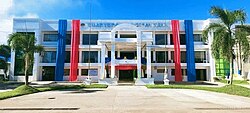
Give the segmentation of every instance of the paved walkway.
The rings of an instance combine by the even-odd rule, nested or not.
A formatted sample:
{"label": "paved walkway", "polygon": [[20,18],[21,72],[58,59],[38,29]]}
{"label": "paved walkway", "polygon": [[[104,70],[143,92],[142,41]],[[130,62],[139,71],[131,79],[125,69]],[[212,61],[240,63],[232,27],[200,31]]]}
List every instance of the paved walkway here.
{"label": "paved walkway", "polygon": [[[64,91],[54,91],[38,93],[4,100],[0,100],[0,112],[13,113],[18,113],[16,112],[24,113],[26,112],[31,113],[40,112],[44,113],[59,112],[57,113],[65,112],[70,113],[74,112],[85,113],[165,113],[169,112],[173,113],[200,112],[204,113],[217,112],[225,113],[236,112],[241,112],[250,113],[250,98],[235,96],[224,94],[204,91],[183,89],[148,89],[143,86],[111,86],[106,89],[88,89],[84,90]],[[20,110],[7,110],[10,109],[16,109],[14,108],[24,109],[29,108],[33,108],[33,110],[26,110],[28,111]],[[71,111],[64,109],[74,109]],[[49,111],[49,109],[58,109],[54,110]]]}

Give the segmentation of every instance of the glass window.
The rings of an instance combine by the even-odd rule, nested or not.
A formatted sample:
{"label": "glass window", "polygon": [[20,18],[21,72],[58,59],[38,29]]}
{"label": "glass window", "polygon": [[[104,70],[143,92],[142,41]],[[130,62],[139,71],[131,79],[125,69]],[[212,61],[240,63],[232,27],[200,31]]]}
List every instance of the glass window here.
{"label": "glass window", "polygon": [[183,76],[187,76],[187,69],[181,69],[182,73]]}
{"label": "glass window", "polygon": [[56,42],[58,37],[58,34],[44,34],[44,36],[43,41],[46,42]]}
{"label": "glass window", "polygon": [[186,63],[186,51],[181,51],[181,63]]}
{"label": "glass window", "polygon": [[200,34],[194,34],[194,42],[202,42],[202,35]]}
{"label": "glass window", "polygon": [[[82,69],[81,71],[81,75],[84,76],[88,76],[88,72],[89,74],[91,76],[98,76],[98,70],[96,69],[89,69],[91,70],[86,69]],[[89,72],[90,72],[91,73],[89,73]]]}
{"label": "glass window", "polygon": [[171,69],[171,76],[175,76],[175,69]]}
{"label": "glass window", "polygon": [[[181,51],[181,58],[180,61],[181,59],[181,63],[186,63],[186,51]],[[174,51],[171,51],[171,58],[170,62],[174,63]]]}
{"label": "glass window", "polygon": [[[181,69],[182,75],[183,76],[187,76],[187,69]],[[175,76],[175,69],[171,69],[171,76]]]}
{"label": "glass window", "polygon": [[66,41],[66,45],[71,45],[71,34],[67,34],[66,36],[66,40],[64,41]]}
{"label": "glass window", "polygon": [[70,63],[70,51],[66,51],[65,54],[65,63]]}
{"label": "glass window", "polygon": [[136,34],[120,34],[120,38],[137,38]]}
{"label": "glass window", "polygon": [[155,37],[155,44],[158,45],[167,45],[167,34],[156,34]]}
{"label": "glass window", "polygon": [[90,59],[90,63],[98,63],[98,51],[83,51],[82,54],[82,63],[88,63]]}
{"label": "glass window", "polygon": [[165,71],[165,69],[157,69],[157,73],[164,73]]}
{"label": "glass window", "polygon": [[[180,45],[185,45],[186,43],[186,38],[185,34],[180,34]],[[174,45],[173,39],[173,35],[171,33],[170,36],[170,44],[173,45]]]}
{"label": "glass window", "polygon": [[70,74],[70,69],[64,69],[64,76],[69,76]]}
{"label": "glass window", "polygon": [[[83,40],[82,44],[85,45],[97,45],[98,38],[98,34],[83,34]],[[90,39],[90,40],[89,41],[89,39]]]}
{"label": "glass window", "polygon": [[204,51],[195,51],[195,63],[206,63],[207,62],[206,59],[206,52]]}
{"label": "glass window", "polygon": [[185,34],[180,34],[180,45],[186,45],[186,38]]}
{"label": "glass window", "polygon": [[56,63],[56,51],[45,51],[43,54],[42,63]]}
{"label": "glass window", "polygon": [[156,62],[159,63],[167,63],[168,56],[168,52],[166,51],[156,51]]}

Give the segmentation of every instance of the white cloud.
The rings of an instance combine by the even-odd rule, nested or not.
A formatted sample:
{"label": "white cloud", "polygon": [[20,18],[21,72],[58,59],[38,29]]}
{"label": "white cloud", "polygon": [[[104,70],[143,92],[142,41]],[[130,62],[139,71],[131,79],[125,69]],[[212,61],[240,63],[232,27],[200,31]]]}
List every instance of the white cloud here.
{"label": "white cloud", "polygon": [[92,1],[93,5],[99,6],[100,8],[100,3],[98,0],[0,0],[0,44],[6,44],[7,42],[7,40],[8,34],[12,33],[13,23],[13,18],[37,18],[40,16],[38,15],[45,12],[43,11],[46,11],[50,13],[49,15],[54,15],[52,14],[56,12],[53,12],[56,8],[69,9],[73,7],[79,6],[84,8]]}
{"label": "white cloud", "polygon": [[14,1],[12,0],[0,0],[0,8],[1,6],[0,11],[0,44],[7,44],[7,39],[8,35],[12,33],[13,23],[13,18],[18,17],[23,18],[21,17],[28,18],[38,18],[38,15],[37,14],[29,13],[26,14],[21,16],[16,16],[13,14],[11,14],[12,9],[14,9]]}

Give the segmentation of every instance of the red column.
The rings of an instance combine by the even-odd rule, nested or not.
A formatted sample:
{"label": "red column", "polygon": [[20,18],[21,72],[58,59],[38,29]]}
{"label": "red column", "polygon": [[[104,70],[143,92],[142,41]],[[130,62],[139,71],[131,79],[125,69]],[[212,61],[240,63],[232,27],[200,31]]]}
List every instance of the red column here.
{"label": "red column", "polygon": [[174,46],[174,53],[175,69],[175,81],[179,82],[182,81],[182,75],[181,68],[180,53],[180,44],[179,29],[180,29],[179,26],[179,20],[173,20],[171,21],[172,29],[173,38]]}
{"label": "red column", "polygon": [[72,20],[72,26],[71,41],[71,49],[70,64],[70,76],[69,80],[71,81],[75,81],[77,80],[78,62],[79,56],[78,58],[79,54],[79,49],[80,33],[80,20]]}

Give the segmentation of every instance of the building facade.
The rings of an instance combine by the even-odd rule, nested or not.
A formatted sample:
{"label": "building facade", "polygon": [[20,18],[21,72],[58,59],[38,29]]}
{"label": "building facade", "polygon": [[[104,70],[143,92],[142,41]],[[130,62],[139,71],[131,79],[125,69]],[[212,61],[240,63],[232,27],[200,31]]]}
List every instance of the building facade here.
{"label": "building facade", "polygon": [[[215,62],[211,54],[211,44],[213,33],[209,33],[209,37],[207,42],[202,42],[202,31],[210,23],[216,21],[212,19],[202,20],[91,20],[50,20],[32,19],[16,18],[14,21],[13,31],[16,32],[33,34],[36,37],[37,43],[43,45],[45,50],[40,57],[38,53],[34,53],[34,63],[33,68],[30,72],[30,81],[82,81],[90,77],[93,82],[122,81],[132,81],[134,80],[145,83],[151,83],[155,81],[163,81],[165,75],[171,81],[187,81],[191,82],[198,81],[213,81],[213,76],[216,76],[215,66]],[[22,70],[17,67],[23,63],[21,59],[19,53],[12,52],[11,61],[11,80],[24,81]]]}

